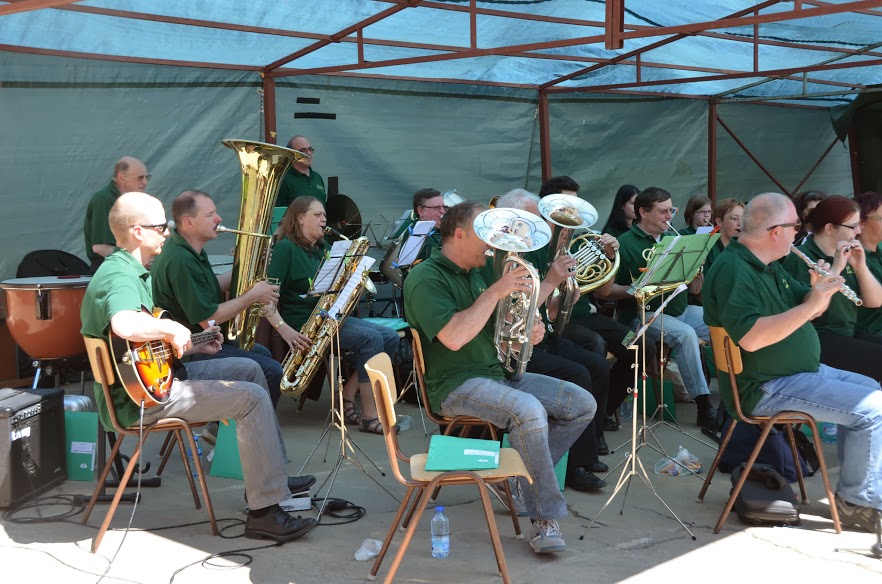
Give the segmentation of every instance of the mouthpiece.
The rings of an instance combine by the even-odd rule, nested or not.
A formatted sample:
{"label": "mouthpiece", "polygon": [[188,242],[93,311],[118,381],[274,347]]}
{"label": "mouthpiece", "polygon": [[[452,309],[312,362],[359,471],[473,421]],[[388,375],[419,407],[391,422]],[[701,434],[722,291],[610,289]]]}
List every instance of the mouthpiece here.
{"label": "mouthpiece", "polygon": [[348,240],[350,239],[340,232],[328,226],[327,225],[324,229],[326,234],[330,234],[335,236],[343,240]]}

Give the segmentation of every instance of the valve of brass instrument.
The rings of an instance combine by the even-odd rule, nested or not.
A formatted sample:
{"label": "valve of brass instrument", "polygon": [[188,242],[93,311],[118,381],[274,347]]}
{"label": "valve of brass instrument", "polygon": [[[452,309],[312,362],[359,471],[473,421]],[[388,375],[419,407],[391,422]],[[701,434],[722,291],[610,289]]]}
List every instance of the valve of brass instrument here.
{"label": "valve of brass instrument", "polygon": [[[259,305],[258,315],[263,318],[275,314],[277,307],[277,302],[273,301]],[[279,279],[275,278],[266,278],[265,282],[271,286],[280,287],[281,283]]]}

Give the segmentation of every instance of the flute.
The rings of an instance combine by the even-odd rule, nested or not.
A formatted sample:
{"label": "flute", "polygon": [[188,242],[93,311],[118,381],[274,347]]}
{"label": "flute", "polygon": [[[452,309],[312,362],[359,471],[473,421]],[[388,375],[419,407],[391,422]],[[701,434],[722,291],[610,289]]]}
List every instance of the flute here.
{"label": "flute", "polygon": [[[814,271],[822,277],[831,276],[832,273],[820,267],[817,263],[813,261],[795,246],[791,244],[791,251],[801,259]],[[861,306],[863,303],[856,293],[846,284],[844,283],[840,286],[839,291],[857,306]]]}

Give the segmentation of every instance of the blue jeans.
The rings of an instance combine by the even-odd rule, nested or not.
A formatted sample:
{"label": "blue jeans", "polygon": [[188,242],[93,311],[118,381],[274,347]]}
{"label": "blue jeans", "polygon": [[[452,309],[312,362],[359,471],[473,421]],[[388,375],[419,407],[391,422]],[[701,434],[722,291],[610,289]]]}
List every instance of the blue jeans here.
{"label": "blue jeans", "polygon": [[353,352],[356,358],[356,368],[359,382],[368,382],[369,378],[364,367],[365,363],[377,354],[385,352],[394,361],[400,342],[400,337],[396,331],[388,327],[365,321],[355,317],[349,317],[343,323],[339,330],[340,336],[340,343],[343,350]]}
{"label": "blue jeans", "polygon": [[280,383],[283,373],[282,365],[274,359],[268,348],[256,343],[251,351],[246,351],[225,342],[219,352],[214,355],[196,354],[189,359],[193,362],[211,359],[239,357],[251,359],[259,364],[265,376],[272,405],[275,408],[281,396]]}
{"label": "blue jeans", "polygon": [[762,387],[763,395],[753,410],[752,415],[770,416],[778,412],[789,410],[805,412],[817,420],[838,424],[838,453],[841,467],[837,491],[844,500],[853,504],[882,509],[882,394],[879,383],[866,376],[829,367],[822,364],[817,372],[799,374],[781,378],[765,383]]}
{"label": "blue jeans", "polygon": [[521,456],[533,480],[532,486],[522,480],[521,484],[527,508],[532,520],[560,518],[567,515],[566,503],[557,483],[554,467],[591,421],[598,406],[589,392],[572,383],[526,372],[520,381],[496,381],[484,378],[474,378],[462,384],[444,399],[440,409],[444,416],[468,415],[480,418],[508,431],[511,445]]}
{"label": "blue jeans", "polygon": [[[676,317],[668,315],[660,316],[650,325],[649,330],[658,335],[664,327],[664,342],[670,346],[672,353],[672,357],[677,364],[684,386],[690,398],[694,399],[701,395],[708,395],[709,391],[702,367],[702,359],[698,342],[699,338],[710,341],[709,330],[704,320],[702,307],[689,305],[684,313]],[[647,320],[654,313],[647,312]]]}

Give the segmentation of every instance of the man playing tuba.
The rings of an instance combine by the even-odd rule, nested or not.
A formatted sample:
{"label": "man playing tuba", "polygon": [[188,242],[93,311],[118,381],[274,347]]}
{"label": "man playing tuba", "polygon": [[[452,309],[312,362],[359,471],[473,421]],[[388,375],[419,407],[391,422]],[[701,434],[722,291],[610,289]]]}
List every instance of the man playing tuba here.
{"label": "man playing tuba", "polygon": [[[531,545],[537,553],[561,552],[567,549],[557,519],[568,515],[566,503],[557,485],[554,466],[590,422],[596,410],[596,403],[591,394],[574,384],[527,372],[519,381],[506,380],[494,341],[494,315],[498,301],[515,292],[529,292],[526,267],[515,267],[488,288],[480,272],[490,248],[475,232],[472,221],[485,209],[482,204],[467,201],[450,208],[441,221],[442,248],[412,270],[404,285],[405,307],[409,321],[418,331],[425,352],[426,380],[431,409],[449,417],[465,415],[478,417],[508,431],[512,447],[521,455],[534,481],[531,486],[521,483],[527,509],[532,522]],[[538,319],[533,326],[531,343],[539,343],[544,335],[544,325]]]}

